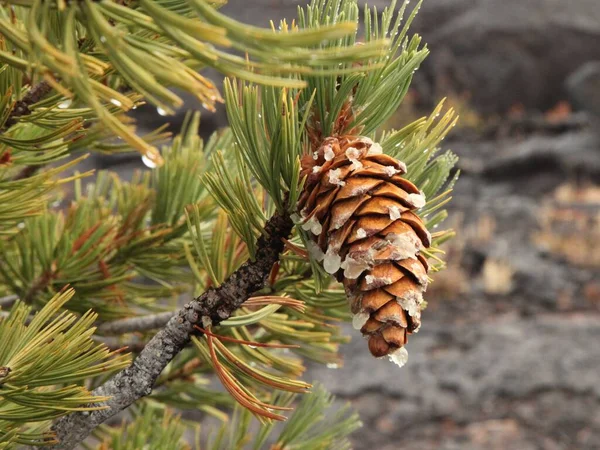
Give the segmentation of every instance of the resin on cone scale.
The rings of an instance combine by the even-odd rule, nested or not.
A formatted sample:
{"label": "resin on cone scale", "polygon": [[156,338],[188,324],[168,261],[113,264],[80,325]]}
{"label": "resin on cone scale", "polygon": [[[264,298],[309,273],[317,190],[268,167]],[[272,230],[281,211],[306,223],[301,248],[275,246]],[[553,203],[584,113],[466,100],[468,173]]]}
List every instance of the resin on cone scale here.
{"label": "resin on cone scale", "polygon": [[353,315],[353,326],[361,331],[368,341],[368,348],[374,357],[388,356],[401,367],[407,360],[406,344],[408,335],[419,331],[423,297],[428,281],[428,263],[419,251],[431,245],[431,235],[415,211],[425,205],[425,197],[415,185],[402,176],[408,171],[405,164],[382,152],[381,146],[365,136],[342,136],[325,138],[316,151],[304,157],[302,163],[302,175],[306,177],[306,183],[298,204],[303,229],[309,232],[313,240],[308,247],[312,257],[322,262],[324,269],[343,283]]}

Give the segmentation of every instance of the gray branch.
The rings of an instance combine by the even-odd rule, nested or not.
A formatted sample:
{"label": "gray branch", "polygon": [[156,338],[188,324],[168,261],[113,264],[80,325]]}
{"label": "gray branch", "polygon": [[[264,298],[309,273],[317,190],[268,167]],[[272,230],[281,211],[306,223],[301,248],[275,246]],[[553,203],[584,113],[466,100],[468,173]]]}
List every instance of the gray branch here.
{"label": "gray branch", "polygon": [[255,261],[248,260],[219,287],[209,289],[205,293],[182,308],[168,322],[149,342],[129,367],[116,374],[104,384],[93,391],[93,395],[111,397],[108,401],[102,404],[106,409],[89,412],[75,412],[59,419],[52,428],[60,443],[46,448],[63,450],[72,449],[87,438],[93,429],[129,406],[139,399],[150,394],[157,378],[170,361],[189,343],[191,334],[201,334],[193,328],[195,324],[209,322],[215,325],[228,318],[245,301],[255,293],[263,288],[273,266],[278,260],[284,246],[282,239],[288,237],[294,224],[289,216],[277,213],[266,223],[264,233],[258,240]]}
{"label": "gray branch", "polygon": [[122,319],[104,323],[97,328],[96,333],[102,335],[117,335],[139,331],[144,331],[161,328],[165,326],[171,318],[175,316],[178,313],[173,311],[165,312],[137,317]]}
{"label": "gray branch", "polygon": [[10,307],[19,297],[16,295],[7,295],[9,296],[0,297],[0,307]]}

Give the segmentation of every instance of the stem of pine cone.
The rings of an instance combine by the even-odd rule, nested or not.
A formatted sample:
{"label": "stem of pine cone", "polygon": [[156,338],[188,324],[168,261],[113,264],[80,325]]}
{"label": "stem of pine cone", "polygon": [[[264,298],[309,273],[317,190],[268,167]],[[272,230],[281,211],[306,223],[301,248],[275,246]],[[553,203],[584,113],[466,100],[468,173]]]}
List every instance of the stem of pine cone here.
{"label": "stem of pine cone", "polygon": [[185,346],[190,341],[192,333],[198,336],[199,332],[194,330],[194,325],[199,324],[206,327],[207,323],[215,325],[228,318],[244,302],[255,293],[264,288],[272,267],[278,260],[284,248],[284,239],[288,238],[293,227],[293,222],[288,213],[275,213],[266,224],[263,235],[258,239],[255,259],[247,261],[238,269],[220,286],[209,290],[183,307],[149,342],[130,366],[115,375],[105,383],[93,391],[93,395],[111,397],[108,401],[98,405],[107,408],[103,410],[75,412],[61,418],[51,427],[59,443],[45,448],[65,450],[73,448],[89,436],[92,430],[139,399],[150,394],[159,375],[167,365]]}

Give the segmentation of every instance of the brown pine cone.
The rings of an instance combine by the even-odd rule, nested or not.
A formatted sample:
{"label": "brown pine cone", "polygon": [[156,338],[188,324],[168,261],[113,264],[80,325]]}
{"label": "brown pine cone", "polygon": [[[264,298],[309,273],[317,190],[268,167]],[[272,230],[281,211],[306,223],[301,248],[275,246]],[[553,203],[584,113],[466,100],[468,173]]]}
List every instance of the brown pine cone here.
{"label": "brown pine cone", "polygon": [[304,157],[302,164],[302,175],[308,177],[298,205],[302,220],[302,228],[311,232],[314,242],[309,245],[311,254],[323,263],[324,269],[343,283],[354,315],[353,324],[367,338],[370,352],[376,357],[388,356],[399,365],[406,363],[407,353],[404,347],[408,334],[418,331],[424,292],[428,282],[428,263],[420,253],[421,248],[431,246],[431,236],[421,220],[413,211],[425,205],[425,197],[414,184],[401,176],[406,173],[406,165],[383,152],[380,145],[365,137],[343,136],[325,139],[317,151]]}

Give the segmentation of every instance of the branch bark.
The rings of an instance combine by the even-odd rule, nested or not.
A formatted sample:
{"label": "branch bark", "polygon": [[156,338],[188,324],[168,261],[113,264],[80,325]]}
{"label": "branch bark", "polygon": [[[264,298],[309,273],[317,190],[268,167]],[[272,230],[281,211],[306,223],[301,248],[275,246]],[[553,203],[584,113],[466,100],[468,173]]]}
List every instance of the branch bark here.
{"label": "branch bark", "polygon": [[31,114],[30,106],[40,101],[51,92],[52,88],[46,81],[43,81],[31,87],[26,95],[22,99],[17,101],[14,106],[5,123],[5,127],[8,128],[17,123],[17,118],[23,116]]}
{"label": "branch bark", "polygon": [[283,239],[288,238],[294,225],[288,214],[276,213],[265,225],[264,233],[258,240],[255,261],[248,260],[219,287],[209,289],[202,295],[183,307],[149,342],[129,367],[116,374],[103,385],[94,390],[94,395],[111,397],[108,401],[102,404],[106,409],[93,411],[76,412],[63,417],[51,427],[60,443],[46,448],[65,450],[72,449],[79,443],[86,439],[93,429],[129,406],[137,400],[150,394],[159,375],[166,366],[188,343],[192,334],[200,334],[192,328],[195,324],[216,325],[225,320],[251,296],[264,287],[273,265],[277,262],[284,247]]}

